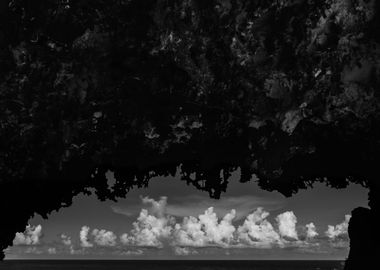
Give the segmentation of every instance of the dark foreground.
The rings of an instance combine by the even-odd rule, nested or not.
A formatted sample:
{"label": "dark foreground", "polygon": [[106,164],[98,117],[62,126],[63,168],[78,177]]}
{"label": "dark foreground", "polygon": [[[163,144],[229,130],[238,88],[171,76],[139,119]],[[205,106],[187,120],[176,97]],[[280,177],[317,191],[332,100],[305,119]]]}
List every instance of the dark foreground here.
{"label": "dark foreground", "polygon": [[183,260],[175,261],[77,261],[70,260],[34,261],[24,261],[5,261],[0,263],[0,270],[8,270],[12,269],[16,270],[20,269],[35,270],[52,270],[67,269],[74,270],[91,269],[104,270],[102,269],[113,270],[129,269],[138,270],[167,270],[171,269],[186,270],[226,270],[239,269],[243,270],[247,269],[258,270],[334,270],[343,269],[343,262],[339,261],[187,261]]}

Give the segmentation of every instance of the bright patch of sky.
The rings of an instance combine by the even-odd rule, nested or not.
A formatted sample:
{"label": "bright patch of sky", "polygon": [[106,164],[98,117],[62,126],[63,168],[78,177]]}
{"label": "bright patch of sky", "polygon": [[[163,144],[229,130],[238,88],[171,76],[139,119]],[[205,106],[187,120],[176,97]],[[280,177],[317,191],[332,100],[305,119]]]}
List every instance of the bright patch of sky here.
{"label": "bright patch of sky", "polygon": [[278,193],[261,190],[254,181],[246,183],[238,183],[236,174],[231,180],[227,191],[219,201],[209,198],[208,193],[199,191],[175,177],[158,177],[151,180],[148,188],[131,190],[125,199],[121,199],[117,202],[100,202],[94,197],[81,195],[75,198],[72,206],[51,214],[47,221],[38,216],[34,217],[25,231],[16,235],[13,246],[6,251],[6,259],[19,258],[49,258],[88,259],[93,258],[114,259],[176,259],[180,258],[193,259],[345,259],[348,253],[349,242],[347,230],[351,210],[359,206],[367,206],[367,190],[357,185],[350,185],[347,189],[337,190],[326,187],[322,184],[316,184],[313,189],[301,191],[289,199]]}

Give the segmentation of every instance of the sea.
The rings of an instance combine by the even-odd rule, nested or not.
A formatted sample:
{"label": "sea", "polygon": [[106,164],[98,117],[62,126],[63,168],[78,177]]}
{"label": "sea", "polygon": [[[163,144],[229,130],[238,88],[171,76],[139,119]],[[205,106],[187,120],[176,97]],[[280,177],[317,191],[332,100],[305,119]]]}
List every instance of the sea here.
{"label": "sea", "polygon": [[0,262],[0,270],[88,270],[173,270],[247,270],[342,270],[344,266],[344,261],[326,261],[322,260],[314,261],[309,260],[305,261],[298,261],[285,260],[287,261],[275,260],[268,261],[260,260],[256,261],[218,260],[193,260],[189,261],[183,260],[171,260],[165,261],[161,260],[155,261],[150,260],[140,261],[120,261],[80,260],[9,260]]}

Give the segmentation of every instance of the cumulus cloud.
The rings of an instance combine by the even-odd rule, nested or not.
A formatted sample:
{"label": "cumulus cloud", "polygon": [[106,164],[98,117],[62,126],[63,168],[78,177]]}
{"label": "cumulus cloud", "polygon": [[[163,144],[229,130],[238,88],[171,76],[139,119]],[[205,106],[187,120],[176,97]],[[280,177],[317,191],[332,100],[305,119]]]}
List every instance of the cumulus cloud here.
{"label": "cumulus cloud", "polygon": [[257,196],[227,196],[223,198],[223,200],[206,199],[200,196],[193,195],[189,196],[184,199],[185,203],[172,203],[167,206],[167,214],[178,217],[197,216],[203,214],[204,210],[213,205],[214,212],[219,216],[224,216],[229,213],[232,209],[236,209],[236,214],[235,219],[236,221],[245,219],[247,215],[251,213],[253,209],[263,206],[267,209],[272,209],[270,210],[278,209],[283,202],[279,200],[274,198],[264,198]]}
{"label": "cumulus cloud", "polygon": [[[83,226],[79,233],[79,244],[76,249],[70,236],[64,234],[60,235],[62,246],[46,247],[43,252],[54,255],[63,252],[74,254],[104,254],[105,250],[119,256],[138,256],[142,255],[151,248],[169,248],[176,256],[185,256],[196,255],[202,251],[209,252],[211,248],[222,248],[227,252],[238,249],[296,248],[299,252],[319,252],[322,246],[328,248],[342,249],[348,246],[347,237],[348,223],[351,215],[346,215],[343,222],[334,226],[329,225],[324,238],[318,237],[317,229],[314,223],[310,223],[303,226],[298,226],[302,230],[299,235],[297,231],[297,217],[292,211],[284,212],[273,218],[273,226],[269,219],[270,213],[260,206],[247,215],[243,221],[238,220],[236,210],[231,210],[223,215],[219,215],[213,207],[209,207],[202,213],[196,216],[186,216],[177,222],[175,218],[168,213],[168,204],[167,197],[162,197],[157,201],[148,197],[140,198],[147,209],[142,209],[133,226],[132,230],[121,235],[119,240],[114,232],[103,229],[92,229],[88,226]],[[24,252],[31,252],[39,254],[42,250],[34,248],[40,241],[43,229],[40,225],[33,227],[29,225],[23,233],[18,233],[14,241],[14,245],[31,245],[32,247],[18,247]]]}
{"label": "cumulus cloud", "polygon": [[189,217],[185,217],[182,223],[183,224],[176,224],[175,227],[175,235],[176,241],[178,245],[189,246],[205,246],[206,242],[205,238],[205,234],[203,230],[202,231],[202,226],[199,222],[197,218],[191,216]]}
{"label": "cumulus cloud", "polygon": [[174,223],[174,218],[165,215],[166,197],[161,197],[160,201],[156,201],[147,197],[142,199],[144,203],[151,205],[151,213],[146,209],[142,209],[138,218],[136,222],[133,223],[133,228],[130,234],[125,233],[120,237],[120,241],[125,245],[132,245],[150,247],[155,247],[159,248],[163,246],[162,240],[167,238],[171,235],[172,231],[172,223]]}
{"label": "cumulus cloud", "polygon": [[160,217],[164,217],[166,211],[167,205],[167,198],[166,196],[162,196],[159,201],[155,201],[155,200],[148,197],[141,197],[142,202],[145,204],[151,205],[151,209],[150,210],[152,214],[157,216]]}
{"label": "cumulus cloud", "polygon": [[[221,200],[216,200],[197,195],[187,195],[189,196],[182,197],[180,201],[174,201],[167,205],[167,197],[161,197],[157,203],[161,206],[165,205],[165,213],[172,216],[182,218],[191,216],[196,217],[203,214],[204,210],[208,208],[212,205],[215,213],[219,216],[223,216],[230,212],[231,209],[236,209],[236,214],[235,221],[245,219],[248,214],[258,207],[265,207],[265,209],[273,210],[278,209],[283,203],[283,201],[273,197],[267,198],[249,195],[241,196],[226,196]],[[129,202],[129,200],[127,205],[120,205],[120,204],[111,206],[112,212],[130,217],[131,217],[140,213],[134,202]],[[141,202],[149,204],[155,200],[146,198]],[[154,206],[152,206],[152,209],[147,210],[153,210]]]}
{"label": "cumulus cloud", "polygon": [[229,213],[224,216],[222,220],[218,224],[218,218],[212,207],[207,209],[204,215],[200,215],[199,218],[200,222],[204,225],[206,235],[210,241],[216,244],[221,245],[229,245],[233,239],[233,234],[236,230],[232,223],[236,216],[236,212],[234,209]]}
{"label": "cumulus cloud", "polygon": [[[209,207],[202,213],[196,216],[186,216],[177,222],[175,217],[168,213],[168,197],[162,197],[157,201],[148,197],[141,198],[146,209],[142,209],[133,225],[132,230],[123,234],[118,238],[114,232],[103,229],[95,229],[91,230],[89,226],[84,226],[80,229],[79,236],[80,249],[75,249],[71,236],[60,234],[61,242],[66,249],[53,247],[44,250],[49,254],[56,254],[62,251],[68,251],[72,254],[85,254],[89,252],[88,248],[92,248],[91,253],[104,252],[106,246],[115,254],[129,256],[138,256],[143,254],[146,248],[159,248],[168,247],[175,255],[182,256],[194,255],[200,252],[198,248],[209,248],[218,247],[230,251],[235,248],[253,248],[257,249],[280,248],[296,248],[301,251],[315,250],[320,247],[321,243],[332,248],[344,248],[348,246],[346,239],[350,215],[346,215],[343,222],[334,226],[329,225],[324,238],[317,238],[318,234],[315,224],[311,223],[302,226],[302,233],[298,234],[297,229],[297,217],[293,211],[288,211],[280,214],[273,218],[274,226],[269,220],[270,213],[260,206],[247,215],[243,221],[238,220],[236,210],[231,210],[223,215],[219,215],[213,207]],[[39,225],[35,227],[29,225],[23,233],[18,233],[14,241],[14,245],[39,245],[43,227]],[[39,250],[30,247],[29,251],[38,252]]]}
{"label": "cumulus cloud", "polygon": [[228,246],[232,243],[236,229],[232,223],[236,216],[236,211],[232,210],[224,216],[220,222],[212,206],[197,218],[193,217],[184,217],[182,224],[176,224],[174,232],[176,245],[185,246],[192,246],[197,247],[215,245],[224,247]]}
{"label": "cumulus cloud", "polygon": [[80,243],[81,247],[87,248],[92,247],[93,247],[93,244],[90,242],[88,237],[90,229],[88,226],[83,226],[80,231],[79,236],[80,234]]}
{"label": "cumulus cloud", "polygon": [[[103,229],[96,229],[96,228],[91,231],[89,226],[83,226],[80,231],[79,236],[80,234],[80,243],[81,247],[86,248],[94,247],[94,243],[96,246],[105,247],[112,247],[116,246],[117,242],[117,237],[114,232],[105,230]],[[71,238],[67,237],[68,236],[63,235],[62,240],[67,243],[64,245],[71,246],[72,246]],[[91,236],[91,240],[93,241],[90,241],[90,235]]]}
{"label": "cumulus cloud", "polygon": [[240,242],[244,245],[249,246],[260,248],[269,248],[275,245],[281,244],[280,236],[275,230],[271,223],[265,219],[269,216],[269,213],[263,210],[263,208],[259,207],[252,214],[248,215],[243,224],[238,229],[238,238]]}
{"label": "cumulus cloud", "polygon": [[42,227],[41,225],[35,226],[28,225],[23,233],[16,233],[16,235],[13,241],[14,246],[15,245],[37,245],[40,243],[40,239],[42,235]]}
{"label": "cumulus cloud", "polygon": [[60,237],[62,241],[62,243],[66,246],[71,246],[72,244],[71,237],[68,236],[64,234],[61,234]]}
{"label": "cumulus cloud", "polygon": [[116,242],[117,236],[111,231],[107,231],[103,229],[101,230],[95,229],[92,232],[93,237],[94,235],[94,241],[97,245],[107,247],[107,246],[110,247],[116,246]]}
{"label": "cumulus cloud", "polygon": [[316,225],[315,227],[314,223],[310,223],[306,225],[306,238],[308,239],[312,239],[319,235],[317,231],[316,230]]}
{"label": "cumulus cloud", "polygon": [[335,240],[336,238],[343,237],[347,236],[348,230],[348,226],[351,215],[345,215],[345,220],[341,223],[334,226],[332,225],[328,225],[328,229],[325,233],[328,238],[332,240]]}
{"label": "cumulus cloud", "polygon": [[298,240],[298,236],[296,228],[297,219],[293,211],[289,211],[281,214],[276,217],[276,221],[278,222],[279,232],[281,236],[288,240]]}
{"label": "cumulus cloud", "polygon": [[70,254],[75,254],[77,253],[72,242],[71,237],[64,234],[61,234],[60,237],[62,242],[64,246],[68,247],[69,249]]}
{"label": "cumulus cloud", "polygon": [[[209,207],[202,213],[196,216],[186,216],[177,222],[175,217],[169,213],[168,197],[161,197],[158,201],[148,197],[141,197],[144,206],[133,225],[132,230],[123,234],[119,238],[111,231],[95,229],[91,231],[88,226],[82,226],[80,233],[80,243],[82,248],[91,247],[113,247],[118,250],[118,254],[131,255],[139,255],[144,248],[162,248],[166,246],[171,248],[175,255],[183,256],[195,254],[200,251],[196,248],[215,247],[224,248],[228,250],[235,248],[254,248],[258,249],[279,248],[296,248],[303,251],[320,247],[320,241],[326,241],[325,244],[334,247],[342,244],[333,245],[341,240],[343,235],[347,234],[348,222],[351,216],[347,215],[345,221],[340,224],[333,226],[329,225],[326,234],[327,238],[318,238],[318,243],[315,239],[319,236],[315,223],[310,223],[302,226],[302,234],[297,232],[297,217],[293,211],[288,211],[280,214],[273,218],[274,226],[269,220],[269,212],[260,207],[247,215],[243,221],[239,221],[236,210],[231,210],[223,215],[218,215],[214,207]],[[66,236],[61,238],[64,244],[74,250],[71,239]],[[134,254],[134,249],[130,252],[123,249],[126,247],[139,249],[138,253]],[[331,241],[337,237],[338,241]],[[122,243],[123,247],[117,245]]]}
{"label": "cumulus cloud", "polygon": [[[153,247],[162,248],[166,242],[173,247],[187,248],[210,247],[233,248],[243,248],[300,247],[304,248],[310,245],[308,241],[319,235],[316,231],[316,226],[312,223],[306,225],[306,239],[303,241],[299,240],[297,229],[297,218],[291,210],[278,215],[275,219],[277,223],[276,229],[268,219],[270,213],[259,207],[246,217],[242,225],[237,226],[233,223],[237,221],[237,215],[235,210],[232,210],[220,218],[213,207],[209,207],[206,211],[196,217],[192,216],[187,216],[183,218],[181,223],[177,223],[174,217],[167,213],[168,208],[167,197],[162,197],[157,201],[148,197],[141,198],[148,209],[142,209],[137,219],[133,224],[133,229],[128,233],[121,235],[120,240],[124,245],[146,247]],[[177,249],[179,250],[174,252],[186,254],[185,250]]]}

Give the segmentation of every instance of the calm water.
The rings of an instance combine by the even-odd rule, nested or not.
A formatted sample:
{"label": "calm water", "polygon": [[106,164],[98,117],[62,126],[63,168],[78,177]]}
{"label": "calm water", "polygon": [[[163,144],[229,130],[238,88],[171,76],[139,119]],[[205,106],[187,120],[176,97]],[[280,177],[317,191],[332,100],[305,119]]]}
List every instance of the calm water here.
{"label": "calm water", "polygon": [[90,270],[125,270],[129,269],[138,270],[219,270],[277,270],[334,270],[343,269],[343,262],[337,261],[71,261],[65,260],[67,261],[8,261],[0,262],[0,270],[17,270],[21,269],[34,270],[83,270],[81,269]]}

